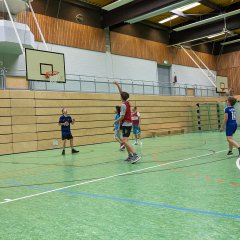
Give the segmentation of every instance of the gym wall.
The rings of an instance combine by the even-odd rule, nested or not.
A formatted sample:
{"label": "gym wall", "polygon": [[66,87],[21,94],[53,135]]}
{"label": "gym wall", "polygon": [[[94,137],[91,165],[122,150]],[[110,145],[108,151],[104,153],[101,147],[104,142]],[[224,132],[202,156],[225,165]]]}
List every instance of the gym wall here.
{"label": "gym wall", "polygon": [[[0,154],[7,154],[33,151],[49,149],[53,149],[53,139],[59,139],[59,147],[61,147],[61,134],[58,122],[62,107],[67,107],[69,114],[76,119],[76,123],[72,127],[75,145],[82,145],[109,142],[114,141],[113,136],[113,128],[114,110],[116,105],[120,105],[119,95],[113,94],[70,93],[62,92],[20,91],[1,90],[0,93],[1,102],[0,111]],[[132,106],[137,105],[142,117],[141,125],[143,137],[150,137],[152,131],[157,132],[164,132],[178,130],[185,130],[185,132],[191,132],[194,127],[192,110],[198,102],[203,103],[216,103],[223,100],[219,98],[178,97],[167,97],[144,95],[132,95],[130,99]]]}

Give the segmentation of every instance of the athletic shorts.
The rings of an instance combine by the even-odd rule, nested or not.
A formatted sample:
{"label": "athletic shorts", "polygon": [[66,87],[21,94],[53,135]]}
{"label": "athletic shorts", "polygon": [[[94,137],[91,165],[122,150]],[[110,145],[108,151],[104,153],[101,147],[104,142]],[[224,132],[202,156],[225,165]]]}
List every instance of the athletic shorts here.
{"label": "athletic shorts", "polygon": [[131,132],[132,126],[121,126],[122,133],[123,137],[127,137],[128,138],[130,136]]}
{"label": "athletic shorts", "polygon": [[122,131],[120,130],[114,130],[114,138],[116,139],[117,138],[121,139],[122,137]]}
{"label": "athletic shorts", "polygon": [[234,136],[232,135],[236,132],[237,128],[237,124],[228,124],[230,125],[226,125],[226,136]]}
{"label": "athletic shorts", "polygon": [[133,124],[133,134],[137,135],[141,133],[141,129],[140,129],[139,125],[135,124]]}
{"label": "athletic shorts", "polygon": [[73,139],[73,136],[70,134],[62,134],[62,140],[69,140]]}

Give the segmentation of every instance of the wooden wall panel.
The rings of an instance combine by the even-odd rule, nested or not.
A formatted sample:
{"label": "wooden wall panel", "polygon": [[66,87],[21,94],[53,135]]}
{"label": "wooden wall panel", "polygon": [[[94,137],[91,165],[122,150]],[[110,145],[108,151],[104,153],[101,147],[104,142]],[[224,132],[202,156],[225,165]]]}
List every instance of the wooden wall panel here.
{"label": "wooden wall panel", "polygon": [[[172,63],[174,64],[188,66],[193,67],[197,67],[193,62],[182,49],[176,48],[171,48],[172,59]],[[217,66],[216,65],[216,57],[210,54],[198,52],[195,52],[200,59],[205,63],[208,68],[212,70],[216,70]],[[201,68],[205,68],[203,64],[190,52],[192,51],[187,50],[187,51],[201,67]]]}
{"label": "wooden wall panel", "polygon": [[240,56],[240,51],[236,52],[230,53],[227,54],[224,54],[217,58],[217,74],[221,76],[225,76],[228,77],[228,81],[229,87],[230,87],[234,90],[234,94],[240,94],[240,83],[239,79],[240,73],[240,60],[239,62]]}
{"label": "wooden wall panel", "polygon": [[12,124],[15,125],[22,125],[35,124],[37,121],[36,116],[12,116]]}
{"label": "wooden wall panel", "polygon": [[12,154],[13,152],[13,147],[12,143],[7,143],[3,144],[0,144],[0,155],[7,154]]}
{"label": "wooden wall panel", "polygon": [[[111,43],[112,53],[120,55],[146,59],[155,61],[162,65],[166,59],[170,64],[185,65],[183,66],[197,67],[182,49],[170,47],[164,44],[155,42],[126,35],[114,32],[111,32]],[[216,60],[213,55],[204,53],[196,52],[196,53],[209,68],[216,71]]]}
{"label": "wooden wall panel", "polygon": [[22,133],[18,134],[14,133],[13,136],[13,142],[24,142],[35,141],[37,140],[37,136],[36,132],[34,133]]}
{"label": "wooden wall panel", "polygon": [[13,89],[28,89],[29,87],[28,85],[29,83],[26,79],[25,77],[19,77],[7,76],[6,79],[6,88]]}
{"label": "wooden wall panel", "polygon": [[[46,42],[54,44],[67,46],[85,49],[96,51],[105,52],[105,38],[104,29],[96,28],[85,25],[64,20],[46,16],[40,14],[36,14],[38,21],[46,41]],[[42,41],[39,34],[35,23],[31,13],[25,12],[21,13],[17,16],[17,20],[22,23],[26,23],[29,26],[35,37],[35,40]]]}
{"label": "wooden wall panel", "polygon": [[0,99],[5,99],[3,98],[9,99],[9,95],[10,97],[9,93],[10,95],[9,90],[0,90]]}
{"label": "wooden wall panel", "polygon": [[37,141],[33,141],[29,142],[21,142],[13,143],[13,153],[28,152],[32,151],[36,151],[38,150],[37,147]]}
{"label": "wooden wall panel", "polygon": [[11,116],[11,109],[10,94],[8,90],[0,90],[0,117],[0,155],[5,154],[9,154],[13,153],[12,140],[12,132],[11,123],[12,125]]}
{"label": "wooden wall panel", "polygon": [[[62,105],[67,106],[70,114],[76,119],[76,123],[72,127],[75,145],[81,145],[115,141],[113,140],[113,131],[114,107],[121,104],[118,94],[99,94],[52,92],[6,91],[1,95],[5,97],[1,100],[4,106],[0,106],[0,113],[7,117],[0,117],[0,154],[24,152],[56,148],[53,144],[54,139],[59,140],[59,148],[62,144],[60,127],[58,121],[61,111]],[[192,108],[199,102],[216,103],[223,100],[221,98],[193,97],[152,96],[150,95],[132,95],[132,105],[135,101],[142,116],[141,125],[143,138],[151,135],[150,130],[161,131],[167,131],[177,129],[184,129],[190,132],[193,128],[193,121]],[[212,124],[217,126],[217,121],[213,118]],[[207,123],[207,118],[203,116],[202,121]],[[214,105],[212,108],[217,109]]]}
{"label": "wooden wall panel", "polygon": [[164,44],[159,43],[142,39],[114,32],[111,32],[111,49],[113,54],[121,55],[126,56],[140,58],[157,61],[157,62],[161,64],[166,60],[171,63],[172,61],[171,49],[166,47],[166,45]]}

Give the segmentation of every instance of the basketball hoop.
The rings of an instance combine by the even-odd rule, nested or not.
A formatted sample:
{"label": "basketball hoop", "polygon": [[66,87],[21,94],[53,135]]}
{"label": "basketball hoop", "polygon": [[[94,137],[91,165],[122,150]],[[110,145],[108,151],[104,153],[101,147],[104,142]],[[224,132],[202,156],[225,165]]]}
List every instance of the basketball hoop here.
{"label": "basketball hoop", "polygon": [[48,81],[50,82],[59,82],[59,72],[57,71],[47,71],[45,74],[45,78],[50,80]]}
{"label": "basketball hoop", "polygon": [[225,85],[225,83],[220,82],[220,88],[222,92],[222,93],[226,93],[227,88],[228,89]]}

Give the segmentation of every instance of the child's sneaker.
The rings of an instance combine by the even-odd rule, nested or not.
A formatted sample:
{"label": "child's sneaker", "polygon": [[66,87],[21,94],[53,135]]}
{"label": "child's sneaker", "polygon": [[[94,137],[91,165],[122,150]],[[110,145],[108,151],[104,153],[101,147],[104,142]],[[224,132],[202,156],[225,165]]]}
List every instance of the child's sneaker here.
{"label": "child's sneaker", "polygon": [[229,150],[227,154],[228,155],[233,155],[233,152]]}
{"label": "child's sneaker", "polygon": [[72,149],[72,154],[77,153],[79,153],[79,151],[74,149]]}
{"label": "child's sneaker", "polygon": [[137,140],[136,142],[135,140],[134,145],[138,145]]}
{"label": "child's sneaker", "polygon": [[131,164],[133,164],[140,160],[141,158],[139,155],[135,154],[134,154],[133,158],[129,161],[131,161]]}
{"label": "child's sneaker", "polygon": [[133,156],[131,155],[129,155],[128,158],[127,158],[123,161],[129,161],[133,160]]}
{"label": "child's sneaker", "polygon": [[65,155],[65,150],[62,150],[62,155]]}

